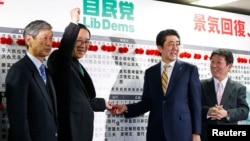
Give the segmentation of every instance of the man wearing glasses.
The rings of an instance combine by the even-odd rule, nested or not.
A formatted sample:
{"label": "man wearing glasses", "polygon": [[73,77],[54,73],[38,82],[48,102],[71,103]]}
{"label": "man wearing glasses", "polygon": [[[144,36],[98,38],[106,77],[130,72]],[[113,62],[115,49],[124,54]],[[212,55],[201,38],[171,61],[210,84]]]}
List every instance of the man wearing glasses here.
{"label": "man wearing glasses", "polygon": [[107,103],[105,99],[101,98],[96,98],[96,94],[94,86],[89,74],[80,63],[78,59],[82,58],[85,54],[87,52],[90,41],[90,31],[84,25],[77,23],[79,22],[80,8],[76,8],[71,10],[70,14],[71,16],[71,23],[67,27],[64,32],[63,36],[60,43],[59,49],[54,51],[50,56],[48,60],[48,66],[52,73],[53,79],[57,93],[58,105],[58,114],[59,128],[58,141],[92,141],[93,135],[94,111],[103,111],[106,109],[111,109],[112,107]]}

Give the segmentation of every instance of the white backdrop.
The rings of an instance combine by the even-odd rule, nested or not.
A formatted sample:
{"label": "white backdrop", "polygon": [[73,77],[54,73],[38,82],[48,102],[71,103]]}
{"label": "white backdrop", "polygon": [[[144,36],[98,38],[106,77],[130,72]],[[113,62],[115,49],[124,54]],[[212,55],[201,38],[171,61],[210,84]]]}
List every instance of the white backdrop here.
{"label": "white backdrop", "polygon": [[[92,34],[92,44],[98,46],[98,51],[89,51],[85,57],[80,60],[90,74],[94,82],[98,97],[103,97],[115,103],[133,103],[140,99],[142,90],[143,78],[145,69],[159,61],[159,56],[146,54],[146,50],[155,50],[155,38],[157,33],[161,30],[168,28],[174,28],[180,33],[183,46],[180,53],[190,53],[192,58],[180,58],[195,64],[199,67],[200,78],[207,78],[211,76],[209,72],[209,61],[202,57],[210,54],[212,49],[219,47],[233,49],[235,60],[235,66],[230,75],[234,79],[250,87],[250,78],[249,74],[250,66],[250,54],[249,50],[250,38],[250,21],[249,16],[194,7],[149,0],[128,0],[124,1],[120,0],[18,0],[0,0],[0,37],[6,37],[10,35],[21,36],[21,32],[17,32],[23,28],[32,20],[41,19],[48,21],[52,25],[55,32],[60,33],[55,35],[55,40],[59,40],[64,29],[68,24],[70,20],[69,11],[76,6],[82,9],[82,17],[81,22],[87,24]],[[137,118],[126,119],[122,116],[112,116],[107,112],[102,113],[95,113],[95,141],[126,141],[144,141],[145,137],[147,121],[147,114]],[[21,47],[16,44],[8,45],[0,43],[1,70],[0,77],[0,90],[4,92],[4,80],[8,69],[18,58],[13,57],[25,55],[25,48]],[[95,3],[97,15],[91,16],[88,12],[84,13],[84,8],[89,8],[84,4]],[[109,46],[114,45],[117,49],[112,52],[108,52],[101,49],[104,45]],[[129,16],[133,17],[133,20],[124,19],[120,18],[123,12],[127,12]],[[126,53],[119,53],[118,47],[126,47],[130,50]],[[145,50],[144,54],[140,55],[133,52],[137,48],[141,48]],[[113,8],[112,10],[108,11],[101,5],[110,3]],[[123,27],[130,26],[133,30],[118,29],[114,27],[119,25]],[[104,28],[104,21],[109,21],[113,27]],[[245,63],[238,62],[238,58],[245,58],[249,61]],[[0,113],[0,119],[7,120],[6,115]],[[199,54],[203,56],[199,59],[194,58],[194,54]],[[100,27],[95,27],[96,23],[100,23]],[[201,28],[201,31],[196,29],[197,25]],[[248,103],[250,98],[248,89]],[[7,134],[6,132],[2,133],[0,129],[0,134]],[[121,3],[125,7],[119,7]],[[209,32],[212,28],[215,32]],[[222,34],[222,32],[227,32],[226,34]],[[3,127],[7,128],[8,124]],[[231,36],[228,32],[232,33]]]}

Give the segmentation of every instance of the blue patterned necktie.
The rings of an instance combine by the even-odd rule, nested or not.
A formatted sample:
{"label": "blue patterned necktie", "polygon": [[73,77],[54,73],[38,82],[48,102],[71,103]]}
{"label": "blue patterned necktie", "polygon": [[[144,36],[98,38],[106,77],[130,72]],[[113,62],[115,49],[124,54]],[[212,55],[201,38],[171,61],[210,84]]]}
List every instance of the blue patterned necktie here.
{"label": "blue patterned necktie", "polygon": [[39,69],[40,70],[40,74],[45,83],[46,83],[46,77],[45,66],[46,65],[42,64]]}

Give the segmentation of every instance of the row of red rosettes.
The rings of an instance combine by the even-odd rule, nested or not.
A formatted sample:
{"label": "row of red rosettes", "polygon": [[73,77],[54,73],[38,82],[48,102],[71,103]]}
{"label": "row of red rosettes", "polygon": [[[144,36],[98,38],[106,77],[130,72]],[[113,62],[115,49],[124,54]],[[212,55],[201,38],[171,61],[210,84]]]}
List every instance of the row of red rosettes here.
{"label": "row of red rosettes", "polygon": [[52,44],[53,49],[54,48],[58,48],[60,45],[60,41],[53,41]]}
{"label": "row of red rosettes", "polygon": [[11,45],[13,43],[13,39],[10,37],[5,38],[7,37],[1,37],[0,39],[0,43],[3,44]]}
{"label": "row of red rosettes", "polygon": [[112,45],[102,45],[101,48],[102,51],[111,52],[117,51],[116,50],[116,46]]}
{"label": "row of red rosettes", "polygon": [[[12,45],[13,43],[13,39],[10,37],[1,37],[0,39],[0,43],[3,44]],[[101,47],[102,51],[113,52],[117,51],[116,50],[116,46],[112,45],[110,46],[106,45],[102,45]],[[20,46],[25,46],[25,42],[24,39],[20,38],[19,37],[16,41],[16,44]],[[129,51],[128,47],[119,47],[118,50],[119,53],[127,53]],[[98,50],[98,46],[96,45],[89,45],[89,48],[87,48],[91,51],[96,51]],[[52,43],[52,47],[54,48],[58,48],[60,46],[60,42],[58,41],[53,41]],[[146,54],[151,55],[158,55],[157,51],[151,50],[147,50]],[[135,48],[135,53],[138,54],[143,54],[144,52],[145,51],[141,48],[137,48],[136,50]]]}
{"label": "row of red rosettes", "polygon": [[247,63],[249,61],[250,64],[250,58],[249,60],[246,58],[238,57],[237,60],[238,63]]}
{"label": "row of red rosettes", "polygon": [[[135,48],[134,53],[137,54],[145,54],[143,53],[146,52],[146,55],[149,55],[160,56],[160,52],[158,50],[152,49],[148,49],[145,51],[143,50],[145,49],[139,48]],[[111,52],[115,52],[117,47],[113,45],[102,45],[101,48],[102,51]],[[0,39],[0,43],[3,44],[12,45],[13,43],[13,39],[10,37],[1,37]],[[188,58],[188,59],[192,57],[192,54],[188,52],[183,52],[179,54],[180,59],[181,58]],[[238,57],[237,60],[238,63],[250,63],[250,59],[249,59],[242,57]],[[16,44],[20,46],[25,46],[25,42],[23,38],[19,38],[16,40]],[[121,53],[126,53],[129,51],[128,47],[118,47],[118,52]],[[98,51],[98,46],[96,45],[89,45],[88,51],[94,51],[94,52]],[[52,47],[54,48],[58,48],[60,45],[60,41],[53,41],[52,43]],[[198,53],[194,53],[193,56],[194,59],[201,59],[202,57],[202,55]],[[203,58],[204,60],[208,60],[209,58],[209,56],[208,55],[204,55]]]}
{"label": "row of red rosettes", "polygon": [[20,46],[25,46],[25,42],[24,39],[20,38],[16,40],[16,44]]}
{"label": "row of red rosettes", "polygon": [[98,46],[96,45],[89,45],[89,46],[88,50],[91,51],[97,52],[96,51],[98,50]]}
{"label": "row of red rosettes", "polygon": [[[182,58],[188,58],[188,59],[192,57],[192,54],[187,52],[183,52],[179,54],[179,57]],[[248,63],[249,62],[250,64],[250,59],[249,59],[242,57],[238,57],[237,60],[238,63]],[[202,55],[197,53],[194,53],[193,56],[194,59],[201,59],[202,57]],[[204,60],[208,60],[209,58],[209,56],[208,55],[204,55],[203,58]]]}
{"label": "row of red rosettes", "polygon": [[146,51],[146,55],[160,56],[160,54],[159,50],[153,49],[147,49]]}
{"label": "row of red rosettes", "polygon": [[118,50],[119,53],[127,53],[129,49],[126,47],[119,47]]}
{"label": "row of red rosettes", "polygon": [[[129,49],[128,47],[116,47],[115,45],[102,45],[101,48],[102,51],[109,52],[115,52],[117,49],[118,48],[118,52],[121,53],[128,53]],[[155,55],[159,56],[159,51],[157,50],[146,50],[146,54],[149,55]],[[144,52],[145,51],[141,48],[137,48],[134,50],[135,54],[143,54]],[[89,48],[89,50],[93,51],[97,51],[98,50],[98,46],[96,45],[90,45]],[[95,50],[92,49],[94,48]]]}
{"label": "row of red rosettes", "polygon": [[144,54],[144,50],[141,48],[136,48],[135,50],[135,54]]}
{"label": "row of red rosettes", "polygon": [[[102,51],[111,52],[115,52],[117,49],[117,47],[113,45],[102,45],[101,48]],[[159,56],[160,54],[161,53],[157,50],[149,49],[147,51],[146,49],[146,54],[148,55],[152,55]],[[128,47],[118,47],[118,52],[121,53],[128,53],[129,49]],[[144,54],[144,49],[140,48],[135,48],[134,53],[137,54]],[[98,46],[94,45],[90,45],[89,47],[90,48],[88,49],[93,51],[92,47],[93,49],[93,46],[95,46],[95,50],[94,51],[97,51],[98,50]]]}
{"label": "row of red rosettes", "polygon": [[[12,45],[14,41],[12,41],[14,40],[10,37],[5,38],[7,37],[2,37],[1,36],[0,41],[1,44]],[[16,44],[20,46],[24,46],[25,44],[25,43],[24,39],[20,38],[19,37],[16,41]]]}
{"label": "row of red rosettes", "polygon": [[[188,52],[183,52],[179,54],[179,57],[182,58],[188,58],[188,59],[192,57],[192,54]],[[202,59],[202,55],[198,53],[194,53],[193,56],[194,59],[199,59],[197,60]],[[204,55],[203,58],[204,60],[208,60],[209,58],[209,56],[208,55]]]}
{"label": "row of red rosettes", "polygon": [[[14,41],[11,37],[1,37],[0,40],[0,44],[12,45]],[[23,38],[19,38],[17,39],[16,40],[16,44],[20,46],[25,46],[25,42]],[[59,47],[60,43],[59,41],[53,41],[52,43],[52,47],[57,48]]]}

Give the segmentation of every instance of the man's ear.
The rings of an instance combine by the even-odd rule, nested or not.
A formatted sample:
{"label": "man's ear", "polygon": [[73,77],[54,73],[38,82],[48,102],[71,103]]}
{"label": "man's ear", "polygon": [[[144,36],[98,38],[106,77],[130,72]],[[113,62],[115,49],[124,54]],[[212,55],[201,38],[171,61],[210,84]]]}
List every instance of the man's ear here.
{"label": "man's ear", "polygon": [[157,47],[160,52],[163,50],[163,47],[158,45]]}
{"label": "man's ear", "polygon": [[231,64],[228,64],[228,71],[230,71],[233,66],[233,63],[229,63]]}
{"label": "man's ear", "polygon": [[33,39],[34,38],[30,35],[26,35],[24,39],[25,39],[25,41],[26,45],[30,46]]}

